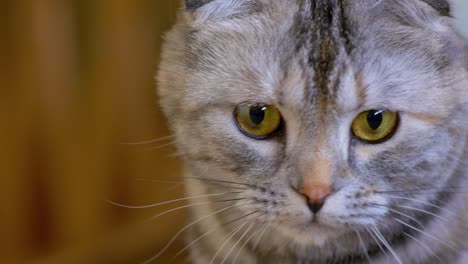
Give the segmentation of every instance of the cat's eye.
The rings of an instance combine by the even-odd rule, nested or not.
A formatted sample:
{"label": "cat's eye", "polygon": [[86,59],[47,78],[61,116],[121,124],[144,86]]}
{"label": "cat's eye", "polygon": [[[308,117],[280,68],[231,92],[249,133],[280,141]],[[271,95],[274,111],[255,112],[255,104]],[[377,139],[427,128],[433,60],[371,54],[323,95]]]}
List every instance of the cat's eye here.
{"label": "cat's eye", "polygon": [[241,105],[236,108],[235,113],[235,118],[238,126],[241,131],[248,136],[257,139],[265,139],[269,138],[279,131],[281,124],[282,119],[279,110],[275,107],[271,105],[263,105],[260,104],[256,105]]}
{"label": "cat's eye", "polygon": [[398,113],[382,109],[376,110],[370,110],[360,113],[354,120],[352,124],[352,131],[355,136],[360,139],[369,143],[380,143],[388,139],[393,135],[397,128],[399,120],[399,116]]}

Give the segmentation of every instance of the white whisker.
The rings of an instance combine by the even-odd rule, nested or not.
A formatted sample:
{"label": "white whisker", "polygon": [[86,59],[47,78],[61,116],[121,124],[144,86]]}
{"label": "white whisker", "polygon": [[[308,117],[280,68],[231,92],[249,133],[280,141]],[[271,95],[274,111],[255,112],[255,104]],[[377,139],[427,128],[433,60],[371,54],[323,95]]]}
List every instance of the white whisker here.
{"label": "white whisker", "polygon": [[186,246],[184,248],[177,252],[173,258],[173,260],[174,260],[184,252],[195,244],[202,239],[208,235],[213,232],[218,228],[216,227],[215,227],[206,232],[196,239],[191,242]]}
{"label": "white whisker", "polygon": [[265,225],[265,226],[263,230],[256,240],[252,248],[252,253],[255,253],[261,240],[266,232],[266,231],[270,226],[270,224],[269,224]]}
{"label": "white whisker", "polygon": [[416,242],[429,252],[439,260],[439,262],[443,262],[442,261],[438,255],[431,249],[426,245],[419,240],[413,236],[409,234],[406,232],[402,232],[404,235],[410,238]]}
{"label": "white whisker", "polygon": [[397,207],[404,208],[417,211],[428,214],[429,215],[434,216],[434,217],[446,222],[446,223],[450,223],[450,221],[448,219],[444,218],[426,210],[425,210],[418,208],[409,206],[401,205],[396,205]]}
{"label": "white whisker", "polygon": [[213,264],[217,257],[224,247],[232,238],[233,237],[250,221],[245,221],[245,222],[239,225],[239,226],[229,233],[227,239],[222,243],[220,247],[215,254],[211,260],[209,264]]}
{"label": "white whisker", "polygon": [[232,264],[235,264],[239,256],[242,251],[242,250],[253,237],[263,228],[264,224],[262,224],[258,229],[253,232],[252,233],[246,240],[243,244],[239,249],[232,262]]}
{"label": "white whisker", "polygon": [[129,146],[138,145],[145,145],[162,141],[174,138],[176,136],[174,135],[169,135],[171,136],[160,137],[162,138],[157,138],[152,140],[136,142],[123,142],[119,144],[126,145],[131,145]]}
{"label": "white whisker", "polygon": [[403,225],[407,226],[407,227],[419,232],[439,242],[443,244],[449,248],[455,251],[457,251],[456,250],[453,245],[450,245],[449,243],[442,240],[422,230],[404,222],[399,219],[396,218],[392,218],[396,221]]}
{"label": "white whisker", "polygon": [[365,227],[365,228],[368,233],[376,243],[376,244],[383,253],[388,257],[388,255],[384,248],[382,246],[379,239],[377,239],[375,235],[369,228]]}
{"label": "white whisker", "polygon": [[161,183],[166,183],[171,184],[169,183],[178,184],[185,184],[187,183],[183,181],[165,180],[148,179],[144,179],[140,178],[135,180],[137,181],[144,182]]}
{"label": "white whisker", "polygon": [[359,232],[360,231],[355,230],[354,231],[356,234],[358,238],[360,245],[362,249],[365,254],[366,258],[370,264],[371,263],[372,263],[370,256],[369,257],[368,251],[365,246],[364,242]]}
{"label": "white whisker", "polygon": [[162,149],[162,148],[170,146],[176,144],[176,142],[174,141],[170,141],[172,142],[167,143],[157,146],[146,149],[147,150],[155,150]]}
{"label": "white whisker", "polygon": [[145,221],[145,222],[149,222],[154,220],[155,219],[160,217],[171,212],[179,210],[190,207],[194,206],[210,204],[212,202],[203,202],[199,203],[195,203],[178,207],[168,210],[154,216],[153,216]]}
{"label": "white whisker", "polygon": [[382,242],[392,255],[399,264],[402,264],[402,262],[401,260],[392,247],[388,242],[380,231],[374,226],[371,227],[377,237]]}
{"label": "white whisker", "polygon": [[221,263],[222,264],[224,264],[226,260],[227,260],[229,256],[232,252],[242,240],[247,234],[255,224],[255,222],[251,224],[241,236],[238,240],[232,247],[228,252],[224,258],[223,259]]}
{"label": "white whisker", "polygon": [[233,208],[242,206],[248,204],[245,204],[241,205],[233,205],[226,207],[208,215],[196,220],[179,230],[173,237],[160,252],[151,258],[141,264],[148,264],[159,258],[173,243],[184,231],[198,223],[210,217]]}
{"label": "white whisker", "polygon": [[189,179],[199,180],[203,182],[208,182],[208,184],[217,184],[224,188],[231,189],[242,190],[246,190],[246,187],[240,187],[226,186],[221,184],[228,184],[242,186],[252,187],[251,185],[242,183],[226,181],[221,180],[209,179],[202,178],[188,177],[184,177],[180,180],[182,181],[168,180],[164,180],[150,179],[140,178],[136,180],[139,181],[145,182],[162,183],[171,183],[183,185],[190,184],[190,183],[182,180],[187,179],[191,180]]}
{"label": "white whisker", "polygon": [[417,202],[423,204],[428,205],[432,207],[436,208],[442,211],[446,212],[450,214],[458,217],[459,216],[455,213],[447,209],[428,202],[422,201],[418,199],[406,197],[397,196],[389,195],[385,195],[390,198],[391,198],[407,200]]}
{"label": "white whisker", "polygon": [[[215,231],[218,227],[215,227],[206,232],[196,239],[189,244],[178,252],[176,254],[173,258],[172,260],[174,260],[185,251],[191,247],[199,241],[211,233]],[[223,226],[226,225],[228,225],[237,221],[245,217],[252,215],[253,213],[249,213],[251,214],[244,215],[243,217],[237,218],[228,222],[223,224]],[[255,213],[257,212],[253,212]]]}
{"label": "white whisker", "polygon": [[107,202],[120,207],[131,209],[141,209],[158,207],[159,206],[177,202],[190,200],[195,199],[211,197],[238,193],[236,192],[229,192],[227,193],[221,193],[205,195],[195,196],[191,197],[181,198],[163,202],[148,205],[136,206],[132,206],[120,204],[109,200],[106,200]]}
{"label": "white whisker", "polygon": [[[186,208],[201,205],[211,204],[214,202],[201,202],[199,203],[194,203],[187,205],[182,206],[171,209],[156,215],[146,220],[145,222],[149,222],[159,217],[171,212]],[[237,201],[246,199],[248,198],[239,198],[235,199],[229,199],[217,201],[214,201],[218,203],[225,202]]]}
{"label": "white whisker", "polygon": [[412,220],[418,224],[421,228],[424,228],[424,225],[417,219],[407,214],[401,212],[397,210],[391,208],[389,207],[391,206],[378,204],[372,203],[369,205],[374,205],[382,207],[384,207],[388,210],[395,213],[405,217]]}

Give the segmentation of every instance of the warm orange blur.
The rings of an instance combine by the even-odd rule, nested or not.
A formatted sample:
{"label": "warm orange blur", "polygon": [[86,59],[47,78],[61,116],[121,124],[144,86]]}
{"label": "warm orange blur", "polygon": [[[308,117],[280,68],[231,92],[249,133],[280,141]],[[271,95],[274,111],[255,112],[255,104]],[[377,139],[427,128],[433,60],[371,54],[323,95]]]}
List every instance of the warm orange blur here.
{"label": "warm orange blur", "polygon": [[[178,181],[180,166],[174,155],[175,150],[168,139],[141,145],[121,144],[127,142],[139,142],[164,137],[170,134],[158,109],[154,78],[158,62],[161,34],[171,26],[178,5],[176,0],[80,0],[74,1],[52,0],[9,0],[0,2],[0,83],[0,177],[0,255],[3,263],[141,263],[157,253],[179,229],[184,220],[184,212],[174,212],[149,222],[144,222],[151,216],[180,205],[176,204],[146,209],[127,209],[111,205],[106,199],[128,205],[143,205],[181,197],[183,184],[151,182],[151,179]],[[180,241],[154,263],[168,263],[182,246]],[[181,256],[175,263],[185,261]]]}

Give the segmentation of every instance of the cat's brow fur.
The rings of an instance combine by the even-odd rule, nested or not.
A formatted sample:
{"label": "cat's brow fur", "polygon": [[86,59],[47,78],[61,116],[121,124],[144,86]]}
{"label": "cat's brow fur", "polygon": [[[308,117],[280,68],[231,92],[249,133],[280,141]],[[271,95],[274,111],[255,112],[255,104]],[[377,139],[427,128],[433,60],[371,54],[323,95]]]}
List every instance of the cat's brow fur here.
{"label": "cat's brow fur", "polygon": [[[190,208],[191,222],[230,205],[236,206],[197,223],[186,238],[189,243],[201,237],[191,248],[191,259],[195,264],[236,260],[240,263],[361,263],[370,258],[373,263],[433,263],[437,258],[451,264],[463,260],[462,253],[467,247],[467,211],[468,177],[467,166],[468,150],[465,146],[468,128],[468,81],[465,43],[453,29],[449,2],[443,0],[220,0],[186,0],[186,10],[180,12],[178,22],[166,36],[158,78],[159,93],[163,109],[175,134],[178,149],[185,163],[185,176],[215,180],[222,182],[187,179],[187,195],[192,196],[233,191],[222,199],[205,199],[211,204]],[[256,140],[243,135],[234,123],[233,110],[241,103],[263,103],[275,105],[281,112],[284,120],[282,133],[268,140]],[[350,131],[351,122],[361,111],[381,108],[399,112],[401,118],[398,130],[392,138],[380,144],[367,144],[355,138]],[[334,192],[327,200],[316,218],[320,225],[311,224],[311,214],[302,196],[297,193],[306,178],[313,179],[325,176],[312,174],[317,166],[325,166]],[[393,251],[381,252],[378,237],[370,232],[380,232]],[[232,230],[244,223],[243,227],[228,240]],[[246,231],[251,222],[254,231]]]}

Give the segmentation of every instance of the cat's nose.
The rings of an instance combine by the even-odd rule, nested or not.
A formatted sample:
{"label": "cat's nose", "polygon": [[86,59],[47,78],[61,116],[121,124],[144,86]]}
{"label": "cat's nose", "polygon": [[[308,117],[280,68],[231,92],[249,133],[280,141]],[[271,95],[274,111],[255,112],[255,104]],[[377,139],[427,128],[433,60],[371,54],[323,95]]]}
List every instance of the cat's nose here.
{"label": "cat's nose", "polygon": [[304,195],[307,200],[307,204],[310,210],[315,214],[319,212],[323,206],[327,197],[332,193],[330,185],[322,184],[305,183],[300,192],[303,196]]}

